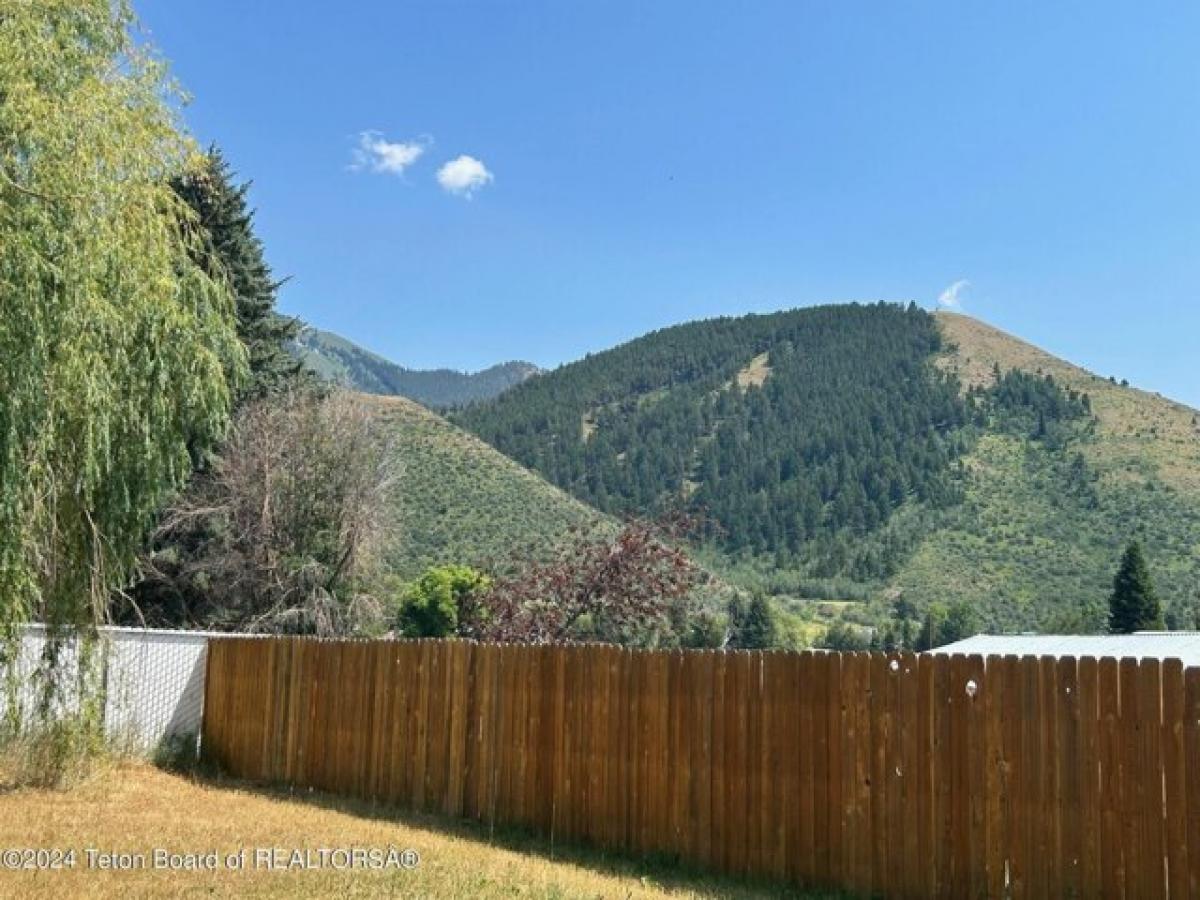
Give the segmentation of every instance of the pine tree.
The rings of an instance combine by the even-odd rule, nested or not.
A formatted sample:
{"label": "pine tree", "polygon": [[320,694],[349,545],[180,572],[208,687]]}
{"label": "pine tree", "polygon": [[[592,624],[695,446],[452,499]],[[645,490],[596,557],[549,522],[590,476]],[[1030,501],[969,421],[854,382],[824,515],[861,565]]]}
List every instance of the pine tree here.
{"label": "pine tree", "polygon": [[1113,592],[1109,601],[1109,633],[1132,633],[1139,630],[1160,630],[1164,628],[1164,623],[1161,605],[1153,587],[1146,562],[1140,544],[1134,540],[1127,547],[1114,580]]}
{"label": "pine tree", "polygon": [[173,182],[174,189],[196,214],[200,230],[196,261],[214,278],[226,281],[235,297],[238,335],[248,351],[250,376],[237,399],[241,401],[270,394],[294,382],[301,370],[301,364],[288,350],[287,344],[296,337],[300,322],[283,316],[276,311],[277,292],[281,282],[274,280],[264,256],[263,244],[254,231],[253,211],[248,208],[247,197],[250,183],[234,184],[234,174],[218,148],[212,146],[205,157],[205,165]]}
{"label": "pine tree", "polygon": [[730,634],[728,644],[731,648],[742,649],[768,649],[779,645],[779,627],[775,611],[765,594],[755,594],[747,604],[736,600],[730,603]]}

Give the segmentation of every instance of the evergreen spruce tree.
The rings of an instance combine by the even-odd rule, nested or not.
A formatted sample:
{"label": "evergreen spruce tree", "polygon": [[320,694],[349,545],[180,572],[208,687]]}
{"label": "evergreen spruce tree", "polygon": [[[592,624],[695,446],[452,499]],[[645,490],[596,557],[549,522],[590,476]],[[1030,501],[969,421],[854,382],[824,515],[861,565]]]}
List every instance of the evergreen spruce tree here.
{"label": "evergreen spruce tree", "polygon": [[1147,564],[1139,543],[1135,540],[1128,545],[1115,578],[1113,591],[1109,601],[1109,633],[1132,633],[1139,630],[1160,630],[1164,628],[1164,623],[1161,605],[1152,585]]}
{"label": "evergreen spruce tree", "polygon": [[775,611],[769,599],[762,593],[754,595],[747,604],[735,599],[730,605],[730,635],[728,644],[731,648],[742,649],[768,649],[779,645],[779,626]]}
{"label": "evergreen spruce tree", "polygon": [[173,181],[174,190],[196,213],[199,231],[195,261],[212,277],[226,282],[235,298],[238,335],[248,352],[250,376],[236,400],[242,401],[271,394],[293,383],[301,371],[301,364],[288,350],[287,344],[294,339],[299,329],[300,321],[280,315],[276,310],[277,292],[281,282],[275,280],[265,259],[262,242],[254,232],[253,211],[248,208],[247,195],[250,183],[234,184],[234,174],[218,148],[214,147],[207,152],[204,165]]}

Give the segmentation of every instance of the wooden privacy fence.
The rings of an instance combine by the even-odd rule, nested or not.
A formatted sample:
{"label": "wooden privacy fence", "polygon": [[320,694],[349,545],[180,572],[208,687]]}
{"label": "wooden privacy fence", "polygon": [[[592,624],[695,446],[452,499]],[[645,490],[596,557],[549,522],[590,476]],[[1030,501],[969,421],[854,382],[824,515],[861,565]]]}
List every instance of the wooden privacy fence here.
{"label": "wooden privacy fence", "polygon": [[588,842],[637,854],[666,853],[708,869],[900,897],[1200,897],[1200,669],[1183,670],[1178,661],[770,652],[643,652],[605,646],[499,646],[468,643],[219,638],[209,645],[203,740],[204,750],[236,776],[312,787],[454,816],[533,827],[555,840]]}

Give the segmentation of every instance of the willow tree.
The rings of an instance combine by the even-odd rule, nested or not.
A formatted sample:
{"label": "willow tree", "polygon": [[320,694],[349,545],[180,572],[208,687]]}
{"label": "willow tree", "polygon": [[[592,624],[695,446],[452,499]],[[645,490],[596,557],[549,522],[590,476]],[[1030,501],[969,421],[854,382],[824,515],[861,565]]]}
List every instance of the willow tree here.
{"label": "willow tree", "polygon": [[199,226],[169,183],[202,158],[179,125],[176,98],[161,62],[133,37],[134,17],[126,0],[0,0],[0,625],[7,627],[32,615],[57,624],[87,625],[102,621],[109,592],[125,583],[152,515],[189,474],[193,464],[224,432],[231,398],[245,371],[245,353],[236,336],[232,298],[224,280],[193,263]]}

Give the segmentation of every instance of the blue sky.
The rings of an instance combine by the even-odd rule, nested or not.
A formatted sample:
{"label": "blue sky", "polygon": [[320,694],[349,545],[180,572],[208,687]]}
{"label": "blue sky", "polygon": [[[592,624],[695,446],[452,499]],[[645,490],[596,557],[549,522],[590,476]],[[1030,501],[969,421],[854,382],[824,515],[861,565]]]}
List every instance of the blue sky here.
{"label": "blue sky", "polygon": [[137,6],[150,35],[194,99],[185,116],[201,141],[218,141],[241,175],[253,179],[259,227],[276,273],[290,276],[282,308],[411,366],[473,369],[512,357],[552,366],[679,320],[836,301],[894,299],[934,306],[952,284],[961,308],[1083,365],[1200,406],[1200,73],[1199,4],[712,2],[362,2],[352,3],[143,0]]}

